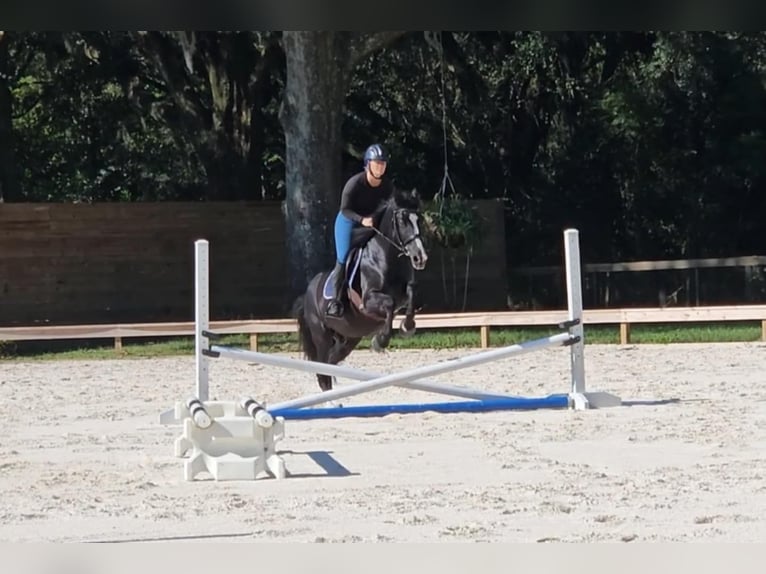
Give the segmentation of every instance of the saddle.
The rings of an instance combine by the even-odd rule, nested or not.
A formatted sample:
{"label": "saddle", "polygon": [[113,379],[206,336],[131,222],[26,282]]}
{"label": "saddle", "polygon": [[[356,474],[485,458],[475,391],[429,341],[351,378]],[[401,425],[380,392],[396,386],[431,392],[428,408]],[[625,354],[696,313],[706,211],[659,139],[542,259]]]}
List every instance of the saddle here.
{"label": "saddle", "polygon": [[[357,247],[351,249],[347,258],[345,266],[346,274],[346,280],[344,284],[346,292],[344,295],[348,295],[355,307],[359,308],[361,304],[361,285],[355,285],[355,280],[360,266],[363,247]],[[335,271],[333,270],[327,277],[323,286],[323,299],[328,300],[333,299],[335,294],[333,287]]]}
{"label": "saddle", "polygon": [[[355,228],[352,233],[351,248],[345,264],[346,278],[344,285],[346,295],[351,304],[352,308],[363,315],[373,317],[364,310],[361,289],[361,281],[358,276],[363,252],[369,240],[374,236],[375,232],[373,229],[361,227],[363,228]],[[324,300],[329,300],[334,298],[333,282],[335,271],[329,273],[324,283],[322,293]]]}

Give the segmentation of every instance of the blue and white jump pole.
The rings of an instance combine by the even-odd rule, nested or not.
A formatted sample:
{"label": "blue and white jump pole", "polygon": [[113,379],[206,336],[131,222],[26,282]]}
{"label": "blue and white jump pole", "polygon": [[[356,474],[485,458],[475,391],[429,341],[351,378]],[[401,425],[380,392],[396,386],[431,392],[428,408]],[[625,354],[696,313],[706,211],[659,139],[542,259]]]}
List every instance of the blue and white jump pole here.
{"label": "blue and white jump pole", "polygon": [[428,403],[411,403],[384,405],[372,405],[312,408],[270,408],[269,413],[274,417],[281,417],[287,420],[306,420],[317,419],[377,417],[393,414],[406,414],[432,412],[439,413],[450,413],[485,412],[507,410],[530,410],[544,408],[567,408],[569,404],[568,394],[557,394],[544,397],[525,397],[493,398],[481,400]]}
{"label": "blue and white jump pole", "polygon": [[[398,373],[386,375],[335,365],[294,359],[218,345],[211,345],[209,341],[209,299],[208,295],[209,245],[208,240],[196,240],[195,245],[196,310],[195,335],[197,397],[203,402],[209,399],[209,358],[224,357],[307,372],[350,378],[361,382],[287,401],[266,405],[270,414],[288,419],[295,419],[382,416],[393,413],[436,412],[471,412],[539,408],[568,408],[583,409],[620,405],[620,398],[606,393],[585,391],[581,282],[578,231],[574,229],[564,231],[568,313],[564,332],[552,336],[485,351]],[[555,346],[569,346],[571,361],[571,384],[570,393],[537,398],[528,398],[498,394],[428,381],[423,378],[503,359],[511,356]],[[343,407],[307,408],[315,405],[380,389],[389,386],[402,386],[413,389],[472,399],[460,402]]]}

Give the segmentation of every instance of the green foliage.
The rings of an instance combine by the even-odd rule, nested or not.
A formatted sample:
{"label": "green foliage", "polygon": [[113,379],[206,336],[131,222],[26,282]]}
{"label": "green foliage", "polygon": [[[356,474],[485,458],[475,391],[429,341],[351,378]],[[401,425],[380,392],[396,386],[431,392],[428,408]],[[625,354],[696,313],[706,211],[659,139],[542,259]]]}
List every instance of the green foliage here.
{"label": "green foliage", "polygon": [[432,201],[428,202],[422,213],[428,230],[442,247],[449,249],[470,249],[474,247],[481,241],[482,233],[481,219],[475,206],[470,206],[465,199],[455,195],[437,195]]}
{"label": "green foliage", "polygon": [[[552,264],[559,260],[561,228],[581,227],[584,258],[607,260],[745,255],[766,252],[766,236],[760,231],[766,208],[766,32],[442,32],[441,36],[412,31],[353,68],[344,109],[344,172],[359,169],[361,153],[371,141],[385,141],[393,152],[390,168],[402,188],[416,187],[434,199],[427,214],[440,242],[449,246],[476,241],[478,226],[464,209],[463,199],[502,198],[507,208],[508,251],[511,265]],[[279,32],[15,33],[9,48],[15,157],[19,167],[23,199],[35,201],[106,201],[284,198],[284,141],[279,115],[286,74]],[[438,198],[446,162],[458,197]],[[323,166],[313,166],[321,180]]]}
{"label": "green foliage", "polygon": [[123,60],[130,48],[123,43],[117,42],[103,53],[88,44],[84,35],[68,34],[61,37],[28,36],[23,43],[17,44],[14,56],[28,62],[26,69],[21,70],[13,88],[16,152],[22,167],[22,188],[28,201],[98,201],[172,198],[202,184],[199,171],[177,146],[170,127],[149,113],[139,115],[125,92],[130,89],[141,91],[148,108],[162,96],[145,84],[130,87],[122,73]]}
{"label": "green foliage", "polygon": [[[278,59],[269,60],[261,77],[251,77],[267,51],[268,35],[246,33],[245,42],[224,33],[216,43],[208,36],[196,37],[188,55],[181,38],[170,33],[103,33],[21,34],[13,46],[12,60],[17,63],[12,91],[14,101],[13,120],[24,198],[29,201],[85,201],[190,200],[223,196],[235,200],[230,188],[243,189],[239,198],[278,192],[283,173],[275,160],[282,155],[274,97],[261,96],[255,86],[264,76],[276,83],[281,76]],[[232,115],[234,101],[240,105],[247,99],[252,106]],[[258,154],[250,148],[251,136],[256,136]],[[188,71],[183,63],[187,54],[193,67]],[[251,117],[252,107],[257,107],[258,122]],[[263,137],[260,131],[269,129],[275,136]],[[220,88],[235,85],[233,93]],[[247,177],[255,186],[246,188]],[[238,70],[243,64],[252,70]],[[262,175],[272,179],[264,183]]]}

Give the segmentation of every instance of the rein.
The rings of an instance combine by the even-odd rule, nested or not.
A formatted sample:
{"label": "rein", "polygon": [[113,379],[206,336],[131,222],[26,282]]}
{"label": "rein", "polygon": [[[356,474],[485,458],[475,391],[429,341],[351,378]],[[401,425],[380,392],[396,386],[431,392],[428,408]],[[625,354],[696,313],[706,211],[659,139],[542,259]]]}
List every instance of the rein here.
{"label": "rein", "polygon": [[392,216],[392,220],[397,242],[394,241],[388,237],[377,228],[373,226],[372,228],[375,233],[387,241],[399,251],[398,257],[407,256],[406,247],[407,245],[417,239],[418,235],[417,233],[404,244],[401,240],[400,232],[395,215],[396,210],[394,208]]}

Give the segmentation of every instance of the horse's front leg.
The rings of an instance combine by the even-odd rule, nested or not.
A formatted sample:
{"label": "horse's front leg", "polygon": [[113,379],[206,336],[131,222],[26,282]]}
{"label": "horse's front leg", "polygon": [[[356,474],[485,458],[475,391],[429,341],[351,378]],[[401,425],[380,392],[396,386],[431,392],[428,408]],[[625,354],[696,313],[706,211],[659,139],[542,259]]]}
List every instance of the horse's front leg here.
{"label": "horse's front leg", "polygon": [[368,295],[365,305],[365,309],[369,312],[379,316],[384,319],[382,326],[372,340],[372,349],[377,352],[382,352],[388,345],[391,338],[395,304],[394,300],[391,296],[379,291],[372,291]]}
{"label": "horse's front leg", "polygon": [[414,304],[415,282],[413,277],[407,284],[406,289],[406,302],[405,317],[400,326],[401,333],[405,336],[410,336],[414,335],[416,329]]}

